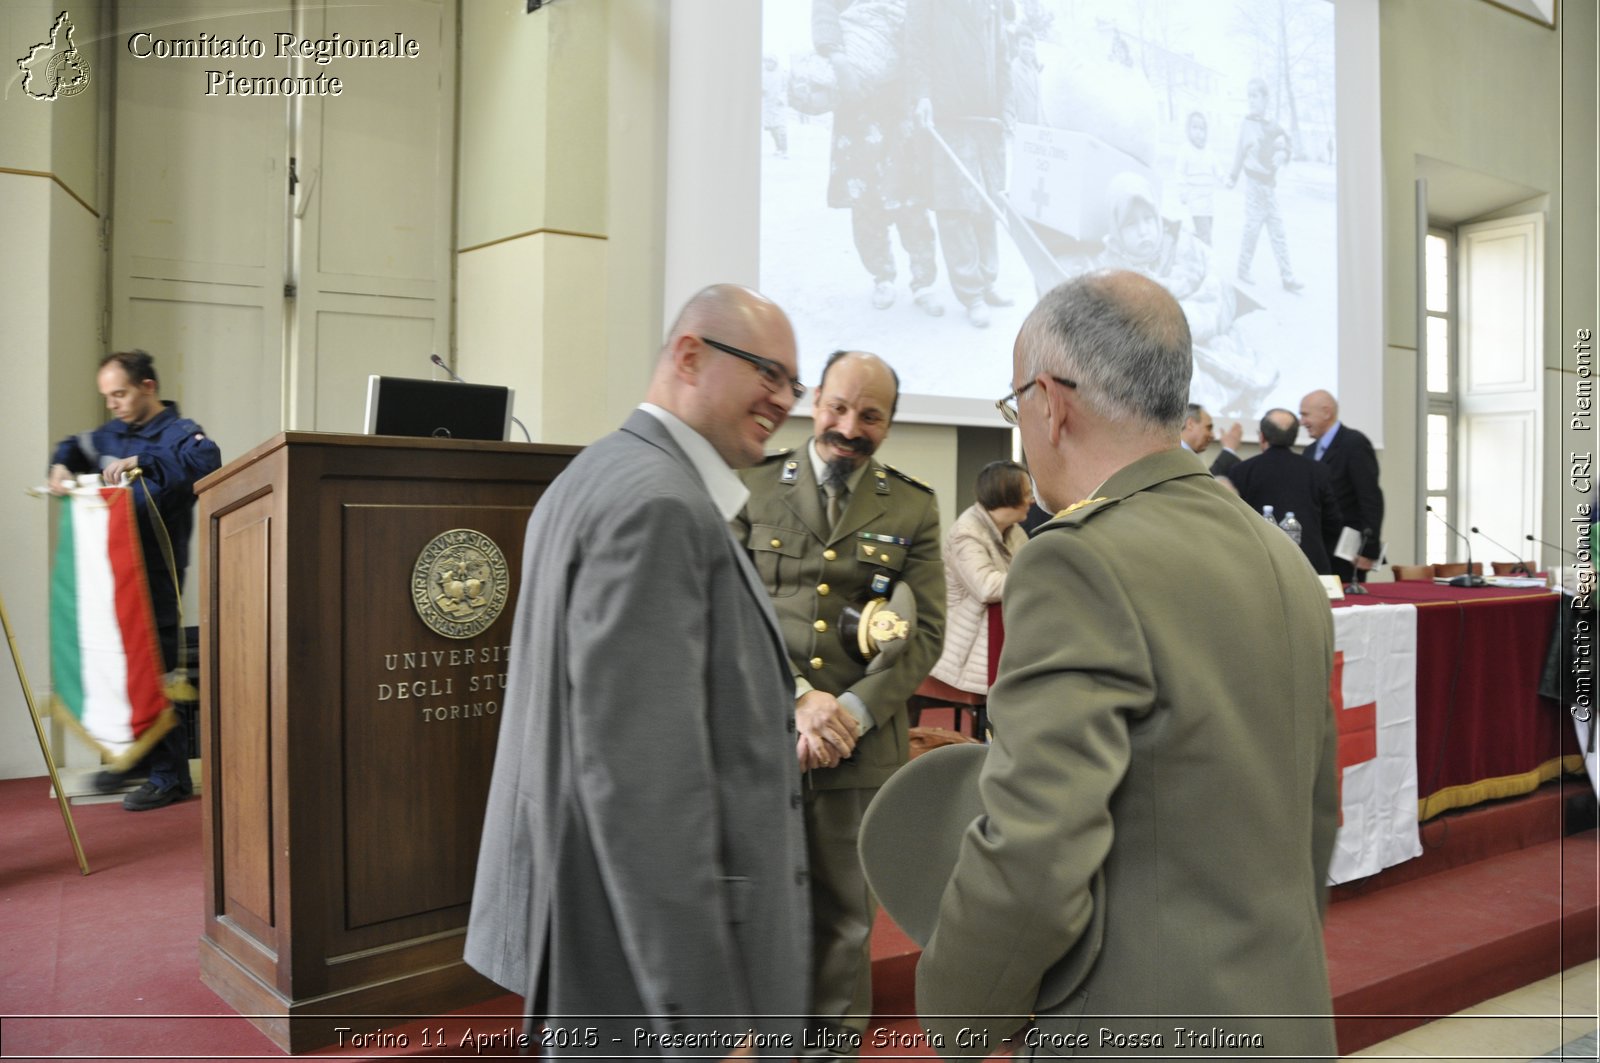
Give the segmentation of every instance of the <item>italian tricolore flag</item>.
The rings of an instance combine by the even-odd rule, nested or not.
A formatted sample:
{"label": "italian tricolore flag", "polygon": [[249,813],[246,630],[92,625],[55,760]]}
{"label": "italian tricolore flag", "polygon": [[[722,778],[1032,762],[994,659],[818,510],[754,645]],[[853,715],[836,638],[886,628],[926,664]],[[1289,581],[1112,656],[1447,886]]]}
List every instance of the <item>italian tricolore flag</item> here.
{"label": "italian tricolore flag", "polygon": [[175,724],[175,715],[164,692],[161,658],[131,488],[104,487],[76,490],[60,498],[60,525],[51,596],[51,641],[52,673],[57,711],[106,754],[113,770],[127,770]]}

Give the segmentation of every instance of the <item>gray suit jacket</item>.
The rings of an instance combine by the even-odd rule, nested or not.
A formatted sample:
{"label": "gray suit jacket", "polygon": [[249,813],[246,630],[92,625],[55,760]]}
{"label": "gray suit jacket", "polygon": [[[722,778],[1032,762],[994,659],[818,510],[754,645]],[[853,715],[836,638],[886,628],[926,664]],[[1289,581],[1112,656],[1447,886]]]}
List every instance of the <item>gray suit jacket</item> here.
{"label": "gray suit jacket", "polygon": [[[526,994],[528,1012],[558,1025],[592,1026],[595,1016],[620,1016],[566,1049],[573,1053],[680,1055],[657,1044],[635,1044],[634,1026],[659,1034],[747,1029],[798,1030],[797,1019],[809,1009],[809,903],[790,676],[774,616],[754,572],[685,455],[654,416],[636,411],[622,428],[585,449],[540,500],[529,523],[504,708],[466,943],[466,961],[498,983]],[[725,1056],[721,1047],[694,1054]]]}

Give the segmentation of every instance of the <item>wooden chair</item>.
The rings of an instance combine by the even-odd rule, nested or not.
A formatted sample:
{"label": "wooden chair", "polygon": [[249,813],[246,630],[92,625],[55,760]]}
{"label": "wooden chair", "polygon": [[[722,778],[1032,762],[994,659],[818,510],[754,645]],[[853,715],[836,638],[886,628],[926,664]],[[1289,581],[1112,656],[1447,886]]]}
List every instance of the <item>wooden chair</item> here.
{"label": "wooden chair", "polygon": [[[1458,563],[1434,564],[1432,570],[1434,577],[1447,579],[1467,574],[1468,568],[1466,562]],[[1482,562],[1473,562],[1472,567],[1472,574],[1482,576]]]}
{"label": "wooden chair", "polygon": [[918,726],[921,712],[925,709],[938,708],[949,708],[953,710],[953,722],[958,733],[961,727],[961,715],[963,711],[971,714],[973,737],[982,741],[987,732],[986,695],[973,693],[956,688],[930,675],[919,686],[908,702],[911,727]]}
{"label": "wooden chair", "polygon": [[1395,581],[1431,581],[1434,577],[1434,567],[1429,565],[1392,565],[1391,568]]}
{"label": "wooden chair", "polygon": [[932,749],[953,744],[975,744],[976,739],[948,729],[936,727],[912,727],[908,733],[909,759],[914,759]]}
{"label": "wooden chair", "polygon": [[1537,561],[1530,561],[1491,562],[1492,573],[1496,576],[1534,575],[1538,569]]}

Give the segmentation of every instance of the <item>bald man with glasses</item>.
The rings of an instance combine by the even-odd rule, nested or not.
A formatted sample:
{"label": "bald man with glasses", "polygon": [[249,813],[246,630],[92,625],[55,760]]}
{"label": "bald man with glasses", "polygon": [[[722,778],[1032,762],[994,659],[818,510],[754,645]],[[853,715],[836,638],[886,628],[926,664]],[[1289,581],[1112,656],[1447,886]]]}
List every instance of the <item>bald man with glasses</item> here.
{"label": "bald man with glasses", "polygon": [[544,1024],[557,1035],[543,1054],[667,1057],[698,1046],[701,1059],[750,1053],[747,1032],[797,1040],[809,1002],[810,917],[792,683],[779,625],[761,583],[728,526],[749,493],[733,470],[757,463],[799,395],[793,329],[780,307],[750,289],[720,284],[698,293],[681,312],[658,356],[645,401],[617,431],[588,446],[552,484],[533,511],[526,538],[507,685],[465,950],[466,961],[500,985],[525,995],[530,1037]]}

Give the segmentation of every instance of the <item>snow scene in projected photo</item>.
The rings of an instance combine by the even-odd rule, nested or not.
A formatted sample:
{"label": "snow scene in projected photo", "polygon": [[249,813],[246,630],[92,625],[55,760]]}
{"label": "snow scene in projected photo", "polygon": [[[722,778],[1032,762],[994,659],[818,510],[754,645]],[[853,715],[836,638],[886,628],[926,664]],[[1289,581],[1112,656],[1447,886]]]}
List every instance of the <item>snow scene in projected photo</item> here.
{"label": "snow scene in projected photo", "polygon": [[791,313],[801,340],[803,379],[814,383],[826,352],[840,346],[877,350],[897,366],[906,393],[992,400],[1010,388],[1010,352],[1018,327],[1041,291],[1083,271],[1107,265],[1134,269],[1158,279],[1181,300],[1195,338],[1196,369],[1191,397],[1220,417],[1254,419],[1274,404],[1294,409],[1306,391],[1337,385],[1334,4],[1321,0],[764,0],[760,287]]}

